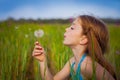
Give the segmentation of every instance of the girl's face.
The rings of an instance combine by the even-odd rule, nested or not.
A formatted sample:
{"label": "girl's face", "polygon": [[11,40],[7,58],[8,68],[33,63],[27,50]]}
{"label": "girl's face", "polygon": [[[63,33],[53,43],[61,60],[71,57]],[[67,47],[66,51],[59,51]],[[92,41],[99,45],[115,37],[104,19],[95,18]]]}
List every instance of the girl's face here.
{"label": "girl's face", "polygon": [[83,30],[81,24],[80,25],[80,21],[77,17],[77,19],[75,19],[70,27],[66,28],[66,32],[64,34],[64,39],[63,43],[64,45],[73,46],[80,44],[80,42]]}

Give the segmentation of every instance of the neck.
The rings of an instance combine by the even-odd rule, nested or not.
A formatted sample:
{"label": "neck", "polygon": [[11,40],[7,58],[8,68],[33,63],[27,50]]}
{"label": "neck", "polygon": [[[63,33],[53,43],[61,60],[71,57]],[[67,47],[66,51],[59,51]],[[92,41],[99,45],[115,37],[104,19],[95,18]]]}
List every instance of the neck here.
{"label": "neck", "polygon": [[79,62],[82,56],[85,52],[86,50],[86,46],[76,45],[78,46],[72,46],[71,48],[73,52],[75,60],[75,62]]}

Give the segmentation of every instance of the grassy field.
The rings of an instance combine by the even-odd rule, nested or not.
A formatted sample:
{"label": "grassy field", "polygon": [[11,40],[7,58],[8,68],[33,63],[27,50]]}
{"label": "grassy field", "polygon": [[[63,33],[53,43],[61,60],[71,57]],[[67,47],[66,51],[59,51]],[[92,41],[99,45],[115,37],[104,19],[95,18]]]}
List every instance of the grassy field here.
{"label": "grassy field", "polygon": [[[40,23],[42,24],[32,23],[23,23],[7,22],[4,22],[0,23],[0,80],[40,80],[40,74],[39,65],[37,61],[38,60],[33,59],[32,55],[32,51],[34,47],[34,43],[37,39],[45,49],[47,56],[48,61],[48,65],[52,73],[54,74],[60,70],[64,65],[68,59],[72,56],[72,54],[71,50],[67,47],[63,45],[63,35],[67,26],[68,28],[70,24],[64,24],[58,23],[50,24],[46,23],[48,24]],[[105,56],[108,60],[114,67],[116,70],[117,76],[120,80],[119,74],[120,76],[120,44],[119,46],[120,38],[120,25],[110,24],[108,24],[108,28],[110,33],[110,50],[109,54],[106,54]],[[40,38],[39,39],[34,36],[34,31],[38,30],[39,29],[40,29],[44,31],[44,36]]]}

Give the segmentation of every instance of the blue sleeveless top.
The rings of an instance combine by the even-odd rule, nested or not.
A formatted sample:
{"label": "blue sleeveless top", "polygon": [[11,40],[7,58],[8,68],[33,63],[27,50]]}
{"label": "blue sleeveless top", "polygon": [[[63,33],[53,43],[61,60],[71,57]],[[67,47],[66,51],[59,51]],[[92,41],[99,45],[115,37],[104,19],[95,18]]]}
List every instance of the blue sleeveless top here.
{"label": "blue sleeveless top", "polygon": [[81,64],[84,59],[85,59],[86,55],[87,54],[83,54],[82,57],[79,62],[78,65],[77,70],[76,68],[76,72],[75,74],[74,68],[75,62],[72,63],[71,70],[70,75],[71,73],[72,80],[83,80],[81,73]]}

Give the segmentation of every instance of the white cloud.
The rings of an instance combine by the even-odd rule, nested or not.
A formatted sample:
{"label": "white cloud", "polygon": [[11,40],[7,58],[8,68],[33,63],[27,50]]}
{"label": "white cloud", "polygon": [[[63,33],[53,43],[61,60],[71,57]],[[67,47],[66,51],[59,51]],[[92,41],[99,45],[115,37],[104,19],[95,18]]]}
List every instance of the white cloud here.
{"label": "white cloud", "polygon": [[23,18],[31,18],[35,19],[42,18],[64,18],[75,17],[79,15],[80,14],[93,14],[94,16],[105,17],[111,17],[115,18],[120,17],[119,12],[117,10],[113,9],[100,6],[88,5],[83,5],[79,6],[75,5],[66,5],[56,6],[52,5],[54,6],[46,6],[46,8],[42,7],[44,8],[39,7],[29,6],[25,6],[15,9],[7,14],[3,15],[1,18],[5,19],[9,17],[12,17],[16,19]]}

